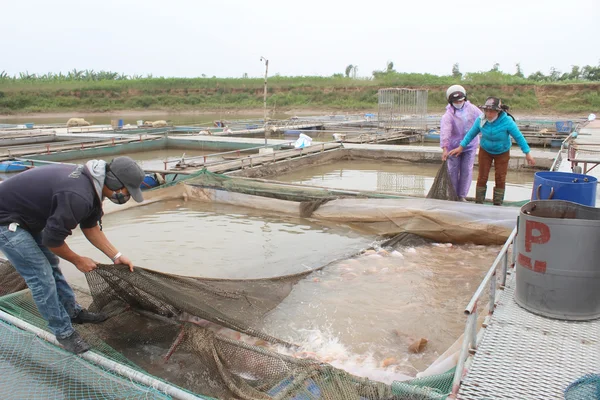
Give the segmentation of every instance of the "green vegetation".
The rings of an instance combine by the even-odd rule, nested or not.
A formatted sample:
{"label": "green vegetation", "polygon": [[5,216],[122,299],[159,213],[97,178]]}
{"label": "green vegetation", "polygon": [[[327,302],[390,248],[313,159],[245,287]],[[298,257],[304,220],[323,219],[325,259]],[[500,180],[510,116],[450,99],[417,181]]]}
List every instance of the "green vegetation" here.
{"label": "green vegetation", "polygon": [[[549,76],[537,71],[526,78],[517,63],[514,75],[501,72],[497,63],[488,72],[461,73],[458,64],[453,64],[451,75],[439,76],[430,74],[402,73],[394,71],[394,62],[388,61],[384,70],[374,71],[370,78],[356,78],[358,66],[349,64],[343,72],[329,77],[308,76],[290,77],[275,76],[268,79],[268,105],[270,109],[308,108],[312,109],[329,108],[361,110],[377,108],[377,89],[385,87],[429,88],[429,106],[432,111],[440,111],[445,105],[445,90],[450,84],[460,83],[466,86],[470,99],[476,104],[482,103],[488,95],[500,96],[515,112],[580,112],[597,111],[600,107],[600,67],[573,66],[571,72],[565,74],[551,68]],[[178,110],[228,108],[262,108],[263,78],[206,78],[176,78],[129,76],[108,71],[74,70],[67,73],[37,75],[25,72],[15,76],[9,76],[4,72],[0,72],[0,114],[32,112],[79,111],[102,111],[132,109]]]}

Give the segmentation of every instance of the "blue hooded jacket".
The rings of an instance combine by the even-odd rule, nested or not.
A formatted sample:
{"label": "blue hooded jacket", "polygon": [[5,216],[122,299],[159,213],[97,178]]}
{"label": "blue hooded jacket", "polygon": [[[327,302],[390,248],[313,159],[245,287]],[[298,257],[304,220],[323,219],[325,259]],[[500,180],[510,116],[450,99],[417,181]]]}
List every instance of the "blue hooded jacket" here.
{"label": "blue hooded jacket", "polygon": [[474,124],[459,145],[466,148],[471,141],[475,138],[477,134],[481,132],[482,136],[480,142],[480,146],[487,152],[494,155],[498,155],[506,152],[510,150],[512,144],[511,135],[524,153],[528,154],[530,149],[523,135],[518,128],[515,122],[504,112],[500,112],[498,118],[492,122],[485,120],[485,116],[480,116],[475,120]]}

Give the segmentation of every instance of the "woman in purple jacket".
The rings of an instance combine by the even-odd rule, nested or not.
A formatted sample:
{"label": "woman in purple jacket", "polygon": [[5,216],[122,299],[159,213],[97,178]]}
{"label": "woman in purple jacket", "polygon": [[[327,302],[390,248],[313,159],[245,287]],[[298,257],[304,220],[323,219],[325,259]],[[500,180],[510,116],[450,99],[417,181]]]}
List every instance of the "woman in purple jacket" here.
{"label": "woman in purple jacket", "polygon": [[463,152],[459,156],[448,158],[448,153],[459,146],[461,141],[469,130],[475,121],[482,113],[479,109],[468,101],[464,87],[457,85],[450,86],[446,93],[446,97],[449,104],[446,107],[446,111],[441,120],[440,139],[440,144],[443,151],[442,159],[448,162],[448,168],[450,179],[460,201],[465,201],[468,192],[471,184],[473,168],[476,152],[480,140],[476,137]]}

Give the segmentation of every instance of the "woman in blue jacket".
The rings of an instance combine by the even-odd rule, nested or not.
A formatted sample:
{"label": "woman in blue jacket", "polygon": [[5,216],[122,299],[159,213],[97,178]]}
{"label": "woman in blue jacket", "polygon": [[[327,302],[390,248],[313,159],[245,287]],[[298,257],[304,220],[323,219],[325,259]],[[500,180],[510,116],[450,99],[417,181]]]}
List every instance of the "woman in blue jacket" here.
{"label": "woman in blue jacket", "polygon": [[479,167],[476,191],[476,203],[483,203],[487,188],[487,183],[490,170],[493,162],[495,169],[495,185],[493,195],[493,205],[501,205],[504,199],[506,178],[510,156],[511,136],[515,140],[525,155],[529,165],[535,165],[535,161],[530,153],[530,149],[524,137],[513,120],[501,108],[502,104],[500,98],[489,97],[481,108],[484,110],[484,115],[479,117],[461,142],[459,147],[449,152],[448,156],[458,156],[481,131],[481,136],[478,160]]}

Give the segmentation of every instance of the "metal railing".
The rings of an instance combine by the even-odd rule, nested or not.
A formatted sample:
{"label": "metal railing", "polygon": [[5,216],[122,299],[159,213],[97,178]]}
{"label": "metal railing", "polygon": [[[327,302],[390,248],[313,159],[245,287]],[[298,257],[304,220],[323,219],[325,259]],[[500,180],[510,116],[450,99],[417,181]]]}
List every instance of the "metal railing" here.
{"label": "metal railing", "polygon": [[479,313],[478,305],[484,294],[486,287],[489,287],[489,296],[487,302],[487,313],[486,320],[483,324],[483,328],[485,328],[486,322],[490,318],[494,311],[497,298],[498,267],[500,267],[500,289],[503,289],[506,283],[508,270],[509,254],[509,249],[512,247],[511,267],[514,267],[517,253],[515,240],[517,235],[517,227],[515,227],[471,299],[464,312],[467,316],[466,325],[463,338],[463,342],[455,372],[452,387],[452,396],[456,396],[458,392],[467,360],[470,354],[474,354],[482,337],[481,332],[477,333],[477,328]]}

